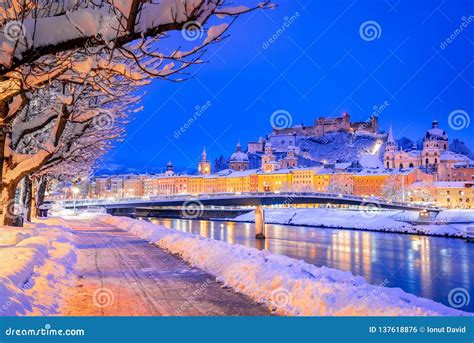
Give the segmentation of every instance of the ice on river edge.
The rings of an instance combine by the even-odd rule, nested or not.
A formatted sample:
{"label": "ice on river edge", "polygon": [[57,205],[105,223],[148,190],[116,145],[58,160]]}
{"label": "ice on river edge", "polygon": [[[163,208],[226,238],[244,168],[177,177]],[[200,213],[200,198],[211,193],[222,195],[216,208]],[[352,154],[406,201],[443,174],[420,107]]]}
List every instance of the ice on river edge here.
{"label": "ice on river edge", "polygon": [[[289,225],[312,226],[334,228],[355,229],[375,231],[441,236],[465,238],[469,235],[467,231],[469,227],[474,227],[474,211],[470,210],[444,210],[439,213],[436,218],[437,224],[424,224],[414,225],[409,222],[418,220],[418,212],[391,210],[362,211],[343,209],[316,208],[308,209],[283,208],[273,209],[265,209],[265,219],[266,223]],[[254,222],[254,213],[252,211],[229,220],[245,222]]]}

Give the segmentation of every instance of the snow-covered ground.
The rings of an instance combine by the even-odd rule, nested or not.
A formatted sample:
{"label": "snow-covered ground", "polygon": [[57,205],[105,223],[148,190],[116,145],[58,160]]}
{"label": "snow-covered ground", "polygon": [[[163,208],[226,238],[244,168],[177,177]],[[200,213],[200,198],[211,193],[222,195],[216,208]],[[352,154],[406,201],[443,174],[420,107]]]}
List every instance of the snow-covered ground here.
{"label": "snow-covered ground", "polygon": [[[265,223],[325,227],[391,232],[456,237],[460,237],[464,238],[468,236],[468,227],[474,227],[474,211],[454,211],[447,210],[440,213],[437,218],[438,225],[416,225],[406,222],[417,220],[418,213],[392,210],[356,211],[357,210],[320,208],[308,209],[280,208],[276,209],[265,209]],[[254,222],[254,213],[252,211],[232,219],[233,221]],[[463,221],[472,221],[472,224],[451,224],[458,218],[463,218]]]}
{"label": "snow-covered ground", "polygon": [[172,253],[177,254],[187,262],[212,274],[226,286],[249,296],[255,300],[264,303],[270,308],[275,309],[277,314],[288,315],[328,315],[353,315],[396,316],[405,315],[409,316],[452,315],[472,315],[472,314],[453,309],[428,299],[420,298],[405,292],[398,288],[387,288],[382,285],[376,286],[368,284],[363,277],[351,275],[351,273],[323,267],[317,267],[303,261],[239,245],[235,245],[202,237],[201,236],[165,228],[148,222],[122,217],[116,217],[105,215],[97,215],[97,219],[130,232]]}
{"label": "snow-covered ground", "polygon": [[17,315],[55,315],[60,306],[62,292],[69,287],[69,276],[76,260],[74,245],[71,241],[71,234],[69,229],[65,227],[60,219],[50,219],[47,224],[39,222],[34,224],[26,224],[25,228],[9,227],[0,227],[0,316]]}

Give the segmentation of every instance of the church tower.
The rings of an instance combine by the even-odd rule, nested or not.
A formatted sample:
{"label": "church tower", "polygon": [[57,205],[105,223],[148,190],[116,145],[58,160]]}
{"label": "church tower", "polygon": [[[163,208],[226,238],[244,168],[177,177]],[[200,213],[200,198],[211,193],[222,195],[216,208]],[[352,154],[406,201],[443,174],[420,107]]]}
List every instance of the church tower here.
{"label": "church tower", "polygon": [[264,154],[261,159],[261,163],[262,163],[261,167],[264,173],[265,172],[272,172],[276,170],[277,168],[276,158],[274,154],[273,153],[272,144],[268,141],[265,145]]}
{"label": "church tower", "polygon": [[199,175],[209,175],[211,171],[210,168],[210,163],[207,159],[207,154],[204,146],[202,153],[201,154],[201,159],[198,164],[198,171]]}
{"label": "church tower", "polygon": [[295,146],[288,146],[287,151],[287,153],[286,157],[281,160],[280,163],[281,168],[296,168],[297,166],[297,158],[295,154],[296,148]]}
{"label": "church tower", "polygon": [[174,175],[174,168],[172,163],[170,162],[168,162],[166,169],[165,175],[167,176],[171,176]]}
{"label": "church tower", "polygon": [[433,120],[432,124],[432,128],[427,131],[424,138],[423,142],[422,157],[422,164],[427,170],[432,171],[437,169],[441,159],[441,154],[449,149],[449,142],[447,133],[443,129],[439,128],[439,123],[437,120]]}
{"label": "church tower", "polygon": [[384,164],[385,168],[389,169],[391,168],[395,168],[395,160],[397,149],[397,145],[394,139],[393,130],[392,131],[392,126],[390,125],[386,144],[384,156]]}

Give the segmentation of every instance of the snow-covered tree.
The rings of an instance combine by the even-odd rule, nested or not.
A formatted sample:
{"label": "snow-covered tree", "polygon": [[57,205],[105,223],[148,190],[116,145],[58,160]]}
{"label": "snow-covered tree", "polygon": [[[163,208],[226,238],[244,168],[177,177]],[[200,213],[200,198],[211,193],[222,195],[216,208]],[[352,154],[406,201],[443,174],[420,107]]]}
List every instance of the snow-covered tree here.
{"label": "snow-covered tree", "polygon": [[[146,85],[153,78],[181,80],[185,69],[191,65],[202,62],[202,56],[207,46],[222,39],[229,26],[239,15],[253,10],[275,7],[267,1],[255,2],[252,7],[230,5],[224,0],[150,1],[146,0],[100,0],[88,1],[66,0],[58,1],[13,0],[0,3],[0,188],[2,208],[8,204],[14,195],[19,180],[41,168],[53,155],[57,155],[68,140],[72,141],[83,133],[86,126],[101,111],[97,111],[86,119],[75,120],[70,102],[74,96],[65,91],[72,85],[113,95],[113,85],[119,80],[128,80],[133,87]],[[25,109],[29,110],[39,93],[51,90],[51,85],[61,84],[64,90],[57,92],[62,103],[53,110],[45,111],[39,116],[25,116]],[[181,31],[181,41],[176,48],[162,49],[161,41],[171,35],[172,31]],[[205,34],[203,27],[211,19],[222,22],[210,26]],[[36,146],[29,144],[39,139],[40,144]]]}
{"label": "snow-covered tree", "polygon": [[405,176],[394,175],[390,175],[383,184],[381,188],[381,196],[385,199],[391,201],[400,201],[404,200],[404,196],[403,192],[407,193],[402,179]]}
{"label": "snow-covered tree", "polygon": [[353,194],[353,179],[351,175],[349,174],[339,173],[341,174],[335,174],[331,175],[330,180],[327,191],[328,193],[339,194]]}
{"label": "snow-covered tree", "polygon": [[416,183],[416,186],[410,186],[407,192],[412,200],[416,202],[436,203],[437,192],[437,188],[434,186],[433,182],[423,181],[425,182],[420,182]]}
{"label": "snow-covered tree", "polygon": [[[129,87],[126,83],[117,82],[110,92],[103,93],[82,85],[55,83],[46,90],[42,89],[32,95],[33,101],[23,108],[12,124],[15,129],[6,136],[2,181],[1,201],[4,206],[2,213],[3,224],[11,224],[15,217],[7,209],[14,201],[18,183],[25,177],[39,172],[45,168],[50,168],[63,161],[71,159],[79,154],[83,154],[87,157],[87,147],[93,145],[96,152],[101,146],[98,141],[107,141],[119,137],[122,132],[121,123],[125,120],[127,111],[132,111],[139,97],[128,95]],[[42,104],[37,113],[34,106],[36,100]]]}
{"label": "snow-covered tree", "polygon": [[31,195],[31,199],[24,207],[32,216],[36,216],[38,212],[38,208],[44,203],[45,192],[52,180],[61,181],[66,181],[76,178],[80,178],[84,179],[89,177],[97,160],[101,158],[112,146],[112,141],[118,139],[124,131],[122,127],[115,124],[113,127],[92,127],[76,140],[59,151],[54,155],[36,172],[31,177],[31,190],[27,193]]}
{"label": "snow-covered tree", "polygon": [[[194,63],[198,63],[203,47],[220,40],[233,20],[240,15],[258,8],[274,7],[268,1],[254,2],[253,7],[229,5],[225,0],[191,0],[169,1],[129,0],[66,0],[58,1],[12,0],[0,3],[0,86],[1,92],[0,101],[6,102],[20,92],[31,87],[36,87],[57,78],[71,78],[71,72],[96,74],[102,70],[113,71],[134,79],[141,79],[144,73],[154,77],[167,77]],[[167,37],[171,31],[182,30],[182,40],[177,46],[191,45],[188,50],[172,49],[165,53],[160,47],[160,41]],[[209,27],[205,35],[203,27],[211,18],[222,22]]]}

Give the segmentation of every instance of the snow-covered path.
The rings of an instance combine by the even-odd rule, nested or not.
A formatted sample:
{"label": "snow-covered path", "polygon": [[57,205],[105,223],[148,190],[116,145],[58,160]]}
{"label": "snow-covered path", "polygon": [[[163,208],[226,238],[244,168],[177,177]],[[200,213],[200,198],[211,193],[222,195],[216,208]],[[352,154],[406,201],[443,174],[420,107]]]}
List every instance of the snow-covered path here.
{"label": "snow-covered path", "polygon": [[78,258],[76,270],[77,278],[75,284],[69,291],[60,314],[65,315],[173,315],[269,315],[270,313],[264,306],[256,303],[249,298],[230,289],[221,287],[214,277],[202,270],[191,267],[179,258],[168,253],[127,232],[97,221],[85,219],[67,220],[69,226],[74,229]]}

